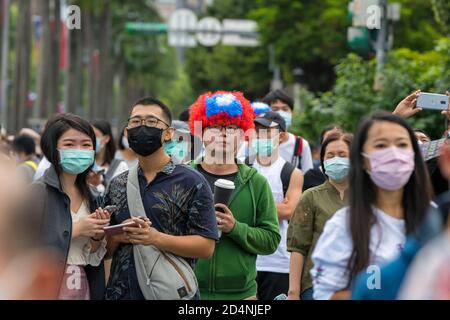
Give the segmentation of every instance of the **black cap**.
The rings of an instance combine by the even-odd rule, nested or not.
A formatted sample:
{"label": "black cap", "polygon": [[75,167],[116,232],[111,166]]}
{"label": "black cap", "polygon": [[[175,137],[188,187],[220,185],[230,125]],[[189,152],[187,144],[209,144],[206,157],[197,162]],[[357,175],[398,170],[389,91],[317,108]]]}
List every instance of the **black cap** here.
{"label": "black cap", "polygon": [[286,131],[286,124],[285,120],[281,117],[281,115],[276,112],[268,112],[260,114],[254,121],[254,123],[261,125],[268,128],[272,128],[278,126],[279,126],[282,131]]}

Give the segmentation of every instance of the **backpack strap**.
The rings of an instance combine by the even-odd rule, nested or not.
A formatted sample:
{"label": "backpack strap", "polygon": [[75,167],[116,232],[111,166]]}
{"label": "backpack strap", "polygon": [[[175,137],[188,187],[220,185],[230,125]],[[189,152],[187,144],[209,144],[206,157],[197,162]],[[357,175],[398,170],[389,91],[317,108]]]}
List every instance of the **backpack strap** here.
{"label": "backpack strap", "polygon": [[27,165],[27,166],[32,168],[35,173],[36,171],[38,166],[37,165],[34,161],[30,160],[23,163],[26,165]]}
{"label": "backpack strap", "polygon": [[251,160],[249,156],[248,156],[246,157],[245,158],[244,162],[247,166],[252,167],[253,167],[253,164],[255,160],[254,158],[256,157],[253,157],[253,161]]}
{"label": "backpack strap", "polygon": [[294,148],[292,163],[297,167],[300,169],[301,169],[302,150],[303,148],[303,138],[300,136],[296,136],[296,140]]}
{"label": "backpack strap", "polygon": [[291,177],[295,168],[295,166],[288,162],[285,162],[285,163],[281,171],[281,178],[283,189],[283,194],[285,197],[290,183]]}

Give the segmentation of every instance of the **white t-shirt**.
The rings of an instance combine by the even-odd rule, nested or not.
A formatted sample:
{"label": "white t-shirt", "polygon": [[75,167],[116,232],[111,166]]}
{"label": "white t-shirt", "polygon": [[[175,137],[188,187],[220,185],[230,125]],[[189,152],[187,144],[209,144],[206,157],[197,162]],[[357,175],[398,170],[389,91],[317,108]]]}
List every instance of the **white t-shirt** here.
{"label": "white t-shirt", "polygon": [[[352,252],[353,246],[348,223],[349,211],[347,207],[337,211],[326,223],[322,234],[319,239],[312,255],[312,259],[314,266],[311,271],[311,275],[313,280],[314,294],[314,299],[321,300],[326,300],[331,298],[334,293],[343,290],[347,287],[349,278],[348,263]],[[370,265],[374,265],[380,267],[396,258],[404,246],[406,230],[404,219],[397,219],[389,215],[377,208],[373,208],[377,221],[372,227],[370,233]]]}
{"label": "white t-shirt", "polygon": [[[91,252],[91,242],[89,237],[80,236],[71,240],[70,245],[67,261],[67,265],[72,265],[85,266],[89,265],[94,266],[99,266],[106,253],[106,239],[102,240],[99,248],[95,252]],[[74,223],[83,217],[89,215],[90,213],[87,206],[83,202],[79,209],[77,213],[71,212],[72,219],[73,223]]]}
{"label": "white t-shirt", "polygon": [[128,169],[130,169],[138,164],[138,160],[137,158],[132,160],[126,160],[123,155],[122,151],[118,150],[117,150],[115,155],[115,159],[121,160],[126,164]]}
{"label": "white t-shirt", "polygon": [[[272,255],[258,256],[256,263],[257,271],[273,272],[280,273],[289,273],[289,268],[290,254],[287,250],[286,244],[287,242],[287,238],[288,220],[284,219],[280,221],[279,220],[281,240],[277,249]],[[266,178],[271,188],[275,202],[276,203],[281,203],[284,198],[282,181],[281,180],[281,172],[286,161],[280,157],[270,166],[261,166],[256,160],[253,166],[260,174]]]}
{"label": "white t-shirt", "polygon": [[[279,145],[279,152],[280,156],[288,162],[291,162],[294,154],[294,149],[296,140],[296,136],[290,133],[289,133],[287,141]],[[312,159],[311,150],[308,141],[302,138],[303,141],[301,159],[301,169],[304,174],[309,170],[313,168],[313,163]]]}

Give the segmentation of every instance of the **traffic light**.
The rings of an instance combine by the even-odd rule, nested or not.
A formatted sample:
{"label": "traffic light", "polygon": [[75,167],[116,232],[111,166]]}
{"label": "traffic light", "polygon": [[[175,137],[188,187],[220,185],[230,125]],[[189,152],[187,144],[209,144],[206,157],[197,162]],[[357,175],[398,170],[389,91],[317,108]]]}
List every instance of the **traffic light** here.
{"label": "traffic light", "polygon": [[[362,54],[368,54],[376,51],[376,43],[380,32],[381,24],[381,20],[383,13],[380,0],[352,0],[348,6],[348,19],[352,26],[347,29],[347,41],[350,48],[355,51]],[[391,22],[400,20],[400,4],[394,3],[387,6],[387,19]],[[392,46],[392,24],[389,25],[389,38],[386,38],[388,48]]]}

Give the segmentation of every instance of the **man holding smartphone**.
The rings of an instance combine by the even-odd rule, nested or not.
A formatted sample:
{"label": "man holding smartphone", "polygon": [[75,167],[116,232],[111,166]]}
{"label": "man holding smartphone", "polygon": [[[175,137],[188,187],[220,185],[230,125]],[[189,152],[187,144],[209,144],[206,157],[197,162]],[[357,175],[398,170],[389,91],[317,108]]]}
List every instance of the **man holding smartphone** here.
{"label": "man holding smartphone", "polygon": [[142,218],[132,217],[128,206],[127,189],[128,171],[113,179],[105,195],[105,205],[115,205],[118,209],[111,219],[111,225],[134,222],[135,226],[122,227],[123,232],[108,238],[108,256],[113,258],[106,294],[106,300],[121,300],[125,299],[140,300],[144,299],[137,273],[139,268],[135,265],[133,245],[152,246],[185,259],[193,269],[198,258],[207,258],[212,255],[217,237],[217,227],[211,191],[206,181],[199,173],[184,165],[175,165],[170,157],[165,153],[163,143],[172,140],[173,131],[171,115],[168,107],[158,100],[151,98],[145,98],[135,103],[131,111],[126,133],[131,149],[138,154],[138,180],[140,195],[146,216]]}

